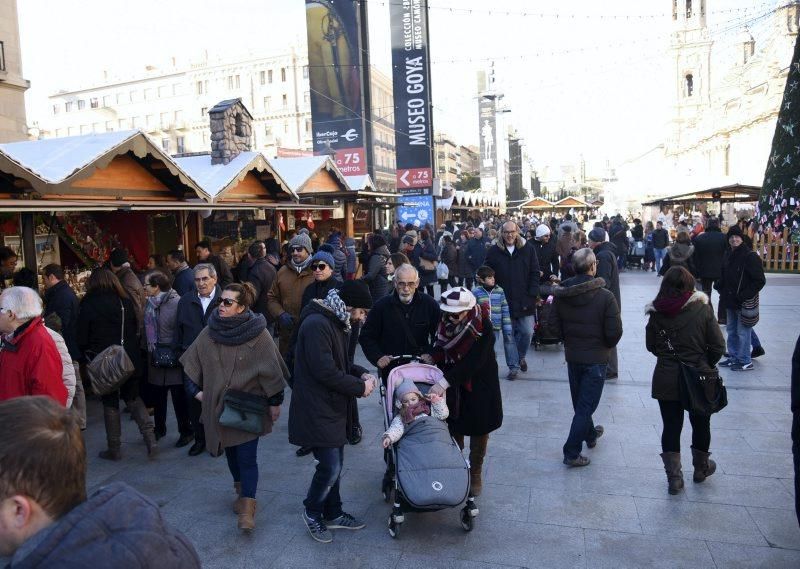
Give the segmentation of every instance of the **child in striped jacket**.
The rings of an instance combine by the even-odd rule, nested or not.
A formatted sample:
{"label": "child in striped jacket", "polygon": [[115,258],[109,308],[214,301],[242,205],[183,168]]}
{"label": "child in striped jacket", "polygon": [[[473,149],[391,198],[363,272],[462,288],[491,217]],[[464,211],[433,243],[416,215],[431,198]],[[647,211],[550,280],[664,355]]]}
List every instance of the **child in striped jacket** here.
{"label": "child in striped jacket", "polygon": [[517,370],[512,368],[508,362],[517,362],[516,347],[513,340],[512,326],[509,307],[504,291],[501,287],[495,284],[495,273],[493,269],[487,266],[481,266],[477,272],[476,284],[472,291],[479,305],[488,305],[494,330],[496,345],[502,339],[507,364],[510,369],[508,379],[516,379]]}

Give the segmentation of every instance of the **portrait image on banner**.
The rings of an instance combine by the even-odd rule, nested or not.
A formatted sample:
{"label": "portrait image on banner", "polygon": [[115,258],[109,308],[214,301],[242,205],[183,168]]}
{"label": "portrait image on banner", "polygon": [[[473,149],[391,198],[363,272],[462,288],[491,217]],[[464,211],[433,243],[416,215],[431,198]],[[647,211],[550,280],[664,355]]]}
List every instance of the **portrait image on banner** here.
{"label": "portrait image on banner", "polygon": [[312,118],[313,146],[315,155],[332,155],[345,176],[367,174],[362,102],[361,63],[357,11],[357,3],[352,0],[306,0],[309,81]]}
{"label": "portrait image on banner", "polygon": [[496,145],[497,141],[496,124],[496,102],[494,98],[485,97],[481,97],[479,101],[479,123],[480,145],[480,174],[481,178],[487,178],[497,176],[497,149]]}

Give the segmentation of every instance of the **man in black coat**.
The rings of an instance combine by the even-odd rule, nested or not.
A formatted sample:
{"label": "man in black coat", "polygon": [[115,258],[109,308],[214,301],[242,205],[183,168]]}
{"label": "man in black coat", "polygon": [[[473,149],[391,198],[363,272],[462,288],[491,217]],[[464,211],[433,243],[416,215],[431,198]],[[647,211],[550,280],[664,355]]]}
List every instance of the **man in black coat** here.
{"label": "man in black coat", "polygon": [[[178,358],[195,340],[206,325],[209,317],[214,308],[220,303],[222,289],[217,285],[217,273],[213,265],[202,263],[196,266],[193,271],[196,289],[189,292],[182,296],[178,304],[177,313],[177,319],[173,341],[173,348]],[[189,417],[194,434],[195,441],[189,451],[189,456],[196,456],[202,453],[206,448],[204,428],[200,421],[202,405],[196,398],[199,389],[196,384],[184,376],[184,385],[189,396]]]}
{"label": "man in black coat", "polygon": [[550,323],[564,340],[565,350],[574,415],[568,438],[563,448],[564,458],[563,462],[569,466],[586,466],[591,461],[580,454],[584,440],[589,448],[593,448],[604,431],[601,425],[594,426],[592,415],[598,406],[606,377],[606,367],[611,351],[622,337],[622,324],[619,308],[612,293],[605,289],[603,279],[595,278],[597,267],[597,259],[592,251],[584,248],[574,252],[573,260],[576,276],[563,282],[554,292],[555,304]]}
{"label": "man in black coat", "polygon": [[511,358],[508,363],[509,369],[508,380],[516,379],[519,371],[526,372],[528,368],[525,358],[533,336],[536,306],[539,292],[540,268],[536,252],[531,244],[527,242],[519,233],[519,227],[513,220],[502,225],[502,240],[490,248],[486,258],[485,264],[494,270],[496,284],[503,288],[509,305],[516,354],[510,353],[506,356]]}
{"label": "man in black coat", "polygon": [[368,287],[363,281],[346,281],[339,291],[331,290],[326,298],[312,301],[302,312],[298,329],[294,370],[294,379],[289,418],[289,442],[295,445],[311,448],[318,463],[304,502],[303,518],[311,537],[317,541],[325,543],[332,541],[330,529],[361,529],[366,524],[343,511],[340,493],[340,480],[343,468],[343,450],[350,433],[347,423],[350,416],[349,406],[354,403],[354,397],[367,397],[376,386],[378,380],[363,368],[351,363],[348,353],[349,340],[352,325],[364,320],[367,310],[373,306]]}
{"label": "man in black coat", "polygon": [[664,229],[662,221],[657,221],[655,229],[652,234],[652,239],[656,266],[655,267],[657,274],[660,274],[661,267],[666,254],[670,239],[668,230]]}
{"label": "man in black coat", "polygon": [[44,297],[45,308],[43,314],[45,318],[54,312],[61,320],[61,333],[67,346],[75,372],[76,385],[72,408],[78,413],[80,428],[86,430],[86,403],[84,387],[80,374],[80,366],[81,354],[77,339],[77,324],[79,308],[79,301],[75,293],[64,279],[64,270],[59,264],[49,264],[43,268],[46,291]]}
{"label": "man in black coat", "polygon": [[198,263],[205,263],[212,264],[217,272],[219,285],[223,289],[229,284],[234,282],[232,273],[228,265],[220,256],[212,254],[210,243],[204,240],[197,243],[195,247]]}
{"label": "man in black coat", "polygon": [[723,258],[727,250],[727,239],[721,231],[718,219],[713,217],[709,219],[706,231],[695,238],[694,243],[695,250],[693,256],[696,273],[696,277],[700,279],[702,290],[709,298],[710,303],[713,283],[721,277]]}
{"label": "man in black coat", "polygon": [[396,269],[393,282],[395,291],[377,301],[369,314],[361,331],[359,340],[365,355],[370,362],[382,370],[390,363],[392,356],[405,355],[423,356],[423,361],[431,362],[430,356],[440,317],[439,304],[429,295],[417,291],[419,284],[418,271],[410,265],[404,264]]}
{"label": "man in black coat", "polygon": [[194,273],[187,263],[184,252],[176,249],[168,252],[165,263],[172,273],[172,288],[181,296],[194,289]]}
{"label": "man in black coat", "polygon": [[276,277],[277,272],[274,267],[266,258],[266,248],[264,243],[260,241],[256,241],[248,247],[248,253],[254,261],[252,265],[247,272],[247,275],[243,282],[249,282],[255,287],[255,303],[253,307],[253,311],[261,314],[270,322],[271,318],[267,308],[268,294]]}
{"label": "man in black coat", "polygon": [[[596,276],[603,279],[605,283],[605,288],[612,292],[621,311],[621,296],[619,280],[619,271],[617,263],[617,256],[615,246],[611,243],[606,241],[606,232],[601,228],[595,228],[589,233],[588,240],[589,247],[593,250],[597,261]],[[607,380],[618,379],[618,358],[616,346],[611,349],[607,367]]]}
{"label": "man in black coat", "polygon": [[533,245],[536,251],[541,275],[540,280],[540,284],[549,286],[551,283],[551,277],[557,276],[560,268],[559,256],[556,250],[556,245],[552,238],[550,228],[543,223],[536,227]]}
{"label": "man in black coat", "polygon": [[477,269],[481,267],[484,263],[486,258],[486,243],[483,236],[483,232],[480,228],[476,228],[471,231],[471,236],[466,245],[466,259],[468,267],[472,277],[477,273]]}

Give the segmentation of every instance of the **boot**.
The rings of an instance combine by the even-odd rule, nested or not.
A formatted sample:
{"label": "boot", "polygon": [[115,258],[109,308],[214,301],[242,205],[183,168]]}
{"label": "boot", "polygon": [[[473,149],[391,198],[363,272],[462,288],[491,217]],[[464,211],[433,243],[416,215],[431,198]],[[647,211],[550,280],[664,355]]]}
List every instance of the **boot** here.
{"label": "boot", "polygon": [[470,488],[473,496],[480,496],[482,489],[482,467],[486,453],[488,442],[488,435],[470,437],[470,453],[469,457],[470,465]]}
{"label": "boot", "polygon": [[669,494],[674,495],[678,494],[684,487],[684,482],[682,472],[680,453],[678,452],[665,452],[660,455],[663,461],[668,480],[668,490]]}
{"label": "boot", "polygon": [[121,423],[120,412],[118,408],[104,406],[103,409],[104,420],[107,438],[108,450],[101,451],[98,456],[102,459],[116,461],[121,460]]}
{"label": "boot", "polygon": [[702,483],[706,478],[714,473],[716,469],[716,463],[708,457],[712,454],[709,452],[705,452],[692,448],[692,453],[694,470],[693,479],[695,483]]}
{"label": "boot", "polygon": [[241,530],[250,531],[255,528],[255,521],[254,519],[256,511],[256,499],[243,497],[239,499],[241,510],[238,516],[238,528]]}
{"label": "boot", "polygon": [[132,417],[136,422],[142,435],[147,448],[148,458],[155,458],[158,454],[158,448],[157,441],[155,436],[153,420],[149,415],[142,399],[139,397],[129,403]]}
{"label": "boot", "polygon": [[242,513],[241,498],[241,482],[234,482],[234,489],[236,494],[236,498],[233,504],[233,512],[238,515],[238,514]]}

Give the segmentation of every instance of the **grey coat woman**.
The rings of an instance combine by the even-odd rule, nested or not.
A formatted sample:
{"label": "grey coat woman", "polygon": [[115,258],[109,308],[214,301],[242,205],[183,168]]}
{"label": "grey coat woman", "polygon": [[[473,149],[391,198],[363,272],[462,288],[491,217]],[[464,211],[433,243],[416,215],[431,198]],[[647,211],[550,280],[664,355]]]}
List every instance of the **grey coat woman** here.
{"label": "grey coat woman", "polygon": [[[177,309],[180,297],[173,288],[168,291],[161,292],[155,296],[149,297],[145,311],[147,312],[152,305],[154,311],[157,329],[157,340],[159,344],[172,345],[177,319]],[[148,363],[148,382],[153,385],[164,386],[183,385],[182,371],[180,367],[168,368],[153,366],[152,355],[155,346],[151,345],[148,337],[148,352],[150,356]]]}

